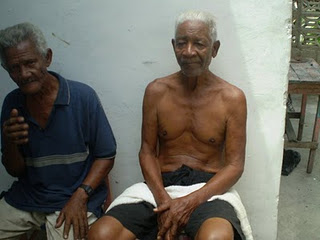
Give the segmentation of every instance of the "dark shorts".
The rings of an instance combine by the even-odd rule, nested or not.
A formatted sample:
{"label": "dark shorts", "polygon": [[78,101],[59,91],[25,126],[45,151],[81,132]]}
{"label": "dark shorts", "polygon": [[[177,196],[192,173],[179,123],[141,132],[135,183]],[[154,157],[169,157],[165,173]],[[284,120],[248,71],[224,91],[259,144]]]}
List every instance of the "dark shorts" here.
{"label": "dark shorts", "polygon": [[[158,230],[157,221],[157,215],[153,212],[154,206],[146,202],[140,202],[142,203],[126,204],[116,206],[106,213],[105,215],[114,217],[121,222],[123,226],[132,232],[141,240],[152,240],[156,239]],[[188,222],[184,229],[185,233],[189,235],[193,239],[197,233],[198,230],[204,221],[210,218],[216,217],[223,218],[229,221],[233,226],[235,235],[234,240],[243,240],[245,239],[240,226],[240,222],[237,217],[233,207],[229,203],[222,200],[213,200],[215,201],[206,202],[202,204],[192,213]],[[206,182],[214,175],[210,173],[207,173],[192,169],[186,166],[182,166],[181,168],[173,172],[167,173],[163,173],[162,176],[165,187],[172,185],[177,185],[186,186],[202,182]]]}

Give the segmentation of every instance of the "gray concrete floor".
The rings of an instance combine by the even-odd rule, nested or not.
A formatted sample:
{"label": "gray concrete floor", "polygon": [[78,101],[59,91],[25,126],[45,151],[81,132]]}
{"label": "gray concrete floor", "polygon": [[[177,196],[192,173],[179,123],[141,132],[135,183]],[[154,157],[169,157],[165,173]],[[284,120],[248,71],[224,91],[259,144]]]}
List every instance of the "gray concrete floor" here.
{"label": "gray concrete floor", "polygon": [[[306,173],[307,162],[309,155],[309,150],[305,149],[292,149],[298,151],[301,155],[301,161],[289,176],[281,176],[281,180],[279,201],[278,222],[278,240],[319,240],[320,238],[319,230],[320,226],[320,150],[318,148],[312,173],[310,174]],[[315,113],[317,106],[317,96],[310,96],[308,98],[306,118],[304,127],[303,138],[304,141],[311,140],[313,128],[313,124],[315,119]],[[292,95],[292,100],[295,111],[300,110],[300,106],[301,96],[297,95]],[[294,120],[293,124],[297,130],[298,120]]]}

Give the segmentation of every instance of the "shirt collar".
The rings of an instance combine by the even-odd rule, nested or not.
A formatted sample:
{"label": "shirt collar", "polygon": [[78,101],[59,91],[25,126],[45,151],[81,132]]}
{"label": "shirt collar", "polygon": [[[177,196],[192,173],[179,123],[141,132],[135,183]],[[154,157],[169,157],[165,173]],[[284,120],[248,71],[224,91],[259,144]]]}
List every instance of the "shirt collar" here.
{"label": "shirt collar", "polygon": [[60,75],[54,72],[50,71],[48,72],[58,79],[59,83],[59,88],[56,100],[55,101],[54,105],[69,105],[70,101],[70,90],[69,85],[66,79],[64,78]]}
{"label": "shirt collar", "polygon": [[[56,100],[55,101],[54,105],[69,105],[70,101],[70,89],[67,80],[57,73],[52,71],[48,71],[49,73],[58,79],[59,83],[59,88]],[[25,106],[25,95],[20,91],[17,97],[22,98],[18,102],[19,107],[21,107]]]}

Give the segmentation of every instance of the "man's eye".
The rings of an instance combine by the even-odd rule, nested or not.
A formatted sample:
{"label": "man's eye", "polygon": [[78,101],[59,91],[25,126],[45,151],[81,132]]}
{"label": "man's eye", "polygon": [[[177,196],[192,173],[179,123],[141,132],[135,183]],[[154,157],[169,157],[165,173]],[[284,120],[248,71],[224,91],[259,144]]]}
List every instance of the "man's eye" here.
{"label": "man's eye", "polygon": [[35,61],[34,60],[30,60],[29,62],[28,60],[26,64],[29,66],[33,66],[35,63]]}
{"label": "man's eye", "polygon": [[201,47],[205,45],[204,44],[200,42],[197,42],[194,44]]}
{"label": "man's eye", "polygon": [[186,45],[185,44],[185,42],[177,42],[176,46],[177,45],[179,47]]}

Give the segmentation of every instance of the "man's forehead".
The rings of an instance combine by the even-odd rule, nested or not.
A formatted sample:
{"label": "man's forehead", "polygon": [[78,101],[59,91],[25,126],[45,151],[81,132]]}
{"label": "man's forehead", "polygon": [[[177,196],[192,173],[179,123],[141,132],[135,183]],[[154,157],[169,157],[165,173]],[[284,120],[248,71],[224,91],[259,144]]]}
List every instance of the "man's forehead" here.
{"label": "man's forehead", "polygon": [[21,54],[25,53],[38,55],[39,53],[39,52],[34,43],[30,40],[23,40],[16,45],[11,47],[6,48],[5,51],[6,58],[10,58],[12,55]]}
{"label": "man's forehead", "polygon": [[204,31],[209,32],[209,28],[204,22],[197,20],[187,20],[179,24],[177,28],[177,32],[186,31]]}
{"label": "man's forehead", "polygon": [[209,34],[210,35],[208,26],[203,22],[198,20],[187,20],[178,25],[176,32],[176,38],[179,37],[183,37],[190,34],[198,35],[199,34],[207,35],[209,37],[210,37]]}
{"label": "man's forehead", "polygon": [[13,47],[9,47],[9,48],[13,48],[17,50],[26,50],[26,49],[30,50],[34,50],[36,49],[35,45],[31,40],[27,39],[25,40],[24,40],[20,42],[14,46]]}
{"label": "man's forehead", "polygon": [[33,42],[29,40],[20,41],[17,45],[4,49],[4,65],[8,66],[12,64],[15,64],[19,62],[28,60],[29,59],[33,59],[37,58],[42,57],[42,56],[37,48]]}

